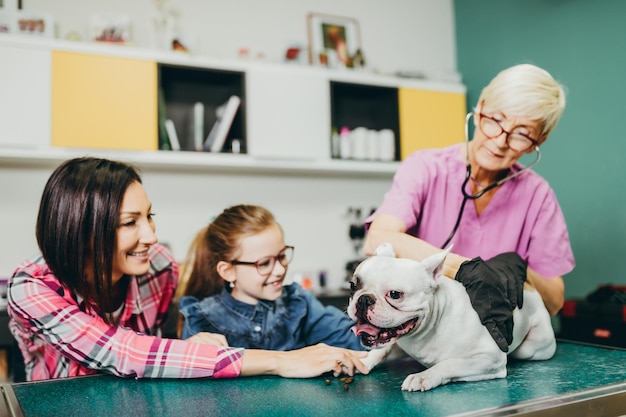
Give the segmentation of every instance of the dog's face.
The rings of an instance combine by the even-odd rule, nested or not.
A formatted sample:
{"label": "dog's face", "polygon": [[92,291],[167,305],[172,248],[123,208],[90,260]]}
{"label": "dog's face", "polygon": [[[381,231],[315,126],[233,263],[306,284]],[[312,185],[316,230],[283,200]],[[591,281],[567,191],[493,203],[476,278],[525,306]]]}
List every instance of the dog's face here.
{"label": "dog's face", "polygon": [[420,324],[429,318],[432,310],[434,294],[437,289],[436,278],[440,275],[447,251],[431,256],[420,262],[408,259],[396,258],[392,246],[387,242],[377,248],[374,255],[363,261],[356,269],[351,279],[352,293],[347,313],[357,324],[355,331],[364,347],[379,348],[397,340],[401,337],[419,331]]}

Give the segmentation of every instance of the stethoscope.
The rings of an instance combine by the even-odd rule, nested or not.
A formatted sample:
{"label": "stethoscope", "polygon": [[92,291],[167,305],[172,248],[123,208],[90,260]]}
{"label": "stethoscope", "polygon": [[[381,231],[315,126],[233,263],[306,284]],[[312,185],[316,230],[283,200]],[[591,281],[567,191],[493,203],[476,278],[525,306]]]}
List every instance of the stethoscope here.
{"label": "stethoscope", "polygon": [[442,249],[446,248],[456,233],[460,224],[464,210],[464,208],[468,200],[475,200],[481,197],[487,192],[509,180],[511,180],[537,164],[541,157],[539,146],[535,146],[536,158],[533,162],[518,171],[490,184],[474,194],[469,194],[467,191],[467,186],[471,176],[471,166],[469,160],[469,121],[473,114],[471,111],[466,115],[465,124],[466,156],[466,177],[462,184],[461,190],[463,195],[463,200],[453,229],[449,236],[441,247]]}

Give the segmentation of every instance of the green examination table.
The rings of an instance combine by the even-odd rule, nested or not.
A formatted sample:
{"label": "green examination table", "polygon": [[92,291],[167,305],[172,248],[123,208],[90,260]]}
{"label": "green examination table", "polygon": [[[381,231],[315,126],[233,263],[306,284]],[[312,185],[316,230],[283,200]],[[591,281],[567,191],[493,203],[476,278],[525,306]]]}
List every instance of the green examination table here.
{"label": "green examination table", "polygon": [[418,371],[421,367],[407,357],[379,365],[370,375],[356,375],[351,383],[346,383],[331,375],[308,379],[286,379],[272,376],[250,377],[222,380],[203,379],[187,380],[141,380],[101,375],[37,382],[7,384],[1,385],[0,416],[78,416],[82,417],[125,416],[173,416],[180,417],[203,416],[422,416],[430,417],[449,416],[505,416],[509,415],[588,417],[619,416],[626,415],[626,350],[559,341],[556,353],[552,360],[539,362],[508,362],[508,378],[484,381],[452,383],[427,392],[404,392],[399,388],[407,373]]}

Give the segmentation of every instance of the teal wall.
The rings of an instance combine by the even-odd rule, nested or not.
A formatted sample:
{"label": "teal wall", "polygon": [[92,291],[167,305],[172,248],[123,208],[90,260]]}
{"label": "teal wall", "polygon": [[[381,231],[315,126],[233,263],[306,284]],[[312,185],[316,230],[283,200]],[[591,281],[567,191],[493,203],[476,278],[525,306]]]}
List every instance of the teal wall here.
{"label": "teal wall", "polygon": [[468,108],[473,107],[483,86],[500,70],[517,63],[530,62],[545,68],[567,87],[567,107],[560,123],[542,149],[542,160],[535,170],[549,181],[555,191],[565,215],[577,264],[575,270],[566,276],[566,297],[582,297],[602,283],[626,284],[626,177],[623,165],[626,153],[626,0],[455,0],[456,35],[459,70],[468,88]]}

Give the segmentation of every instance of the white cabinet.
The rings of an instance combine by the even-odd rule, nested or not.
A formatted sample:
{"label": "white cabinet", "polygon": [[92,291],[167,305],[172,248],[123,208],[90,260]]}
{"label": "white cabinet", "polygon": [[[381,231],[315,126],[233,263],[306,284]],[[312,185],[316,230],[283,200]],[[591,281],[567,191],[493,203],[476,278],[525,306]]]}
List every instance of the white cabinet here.
{"label": "white cabinet", "polygon": [[330,159],[330,123],[328,79],[318,72],[295,71],[289,66],[282,67],[254,68],[246,72],[246,82],[248,153],[253,157],[316,161]]}
{"label": "white cabinet", "polygon": [[22,149],[49,147],[51,134],[51,54],[50,50],[0,44],[0,146]]}
{"label": "white cabinet", "polygon": [[[132,161],[156,167],[209,171],[309,172],[348,176],[372,175],[386,177],[396,171],[407,147],[443,146],[437,133],[442,119],[455,130],[448,137],[455,138],[462,130],[466,88],[460,83],[438,83],[427,80],[409,80],[366,72],[328,70],[317,67],[239,60],[219,60],[196,56],[106,45],[0,36],[0,161],[48,164],[86,153]],[[195,152],[193,146],[183,147],[183,151],[157,151],[166,119],[175,121],[182,139],[197,101],[204,105],[206,129],[215,123],[216,108],[232,95],[238,95],[242,100],[222,152]],[[353,129],[363,127],[374,130],[391,129],[395,134],[396,157],[395,162],[331,159],[331,130],[344,126]],[[230,154],[231,144],[235,138],[240,140],[241,154]],[[78,100],[68,93],[76,90],[90,98]],[[84,117],[80,117],[81,106],[96,109]],[[115,86],[99,90],[86,87],[90,84]],[[100,125],[103,121],[118,131],[105,129]],[[69,141],[80,131],[79,141]],[[433,106],[433,97],[437,98],[439,105]],[[432,136],[435,142],[425,141]],[[74,75],[78,67],[84,69]]]}

